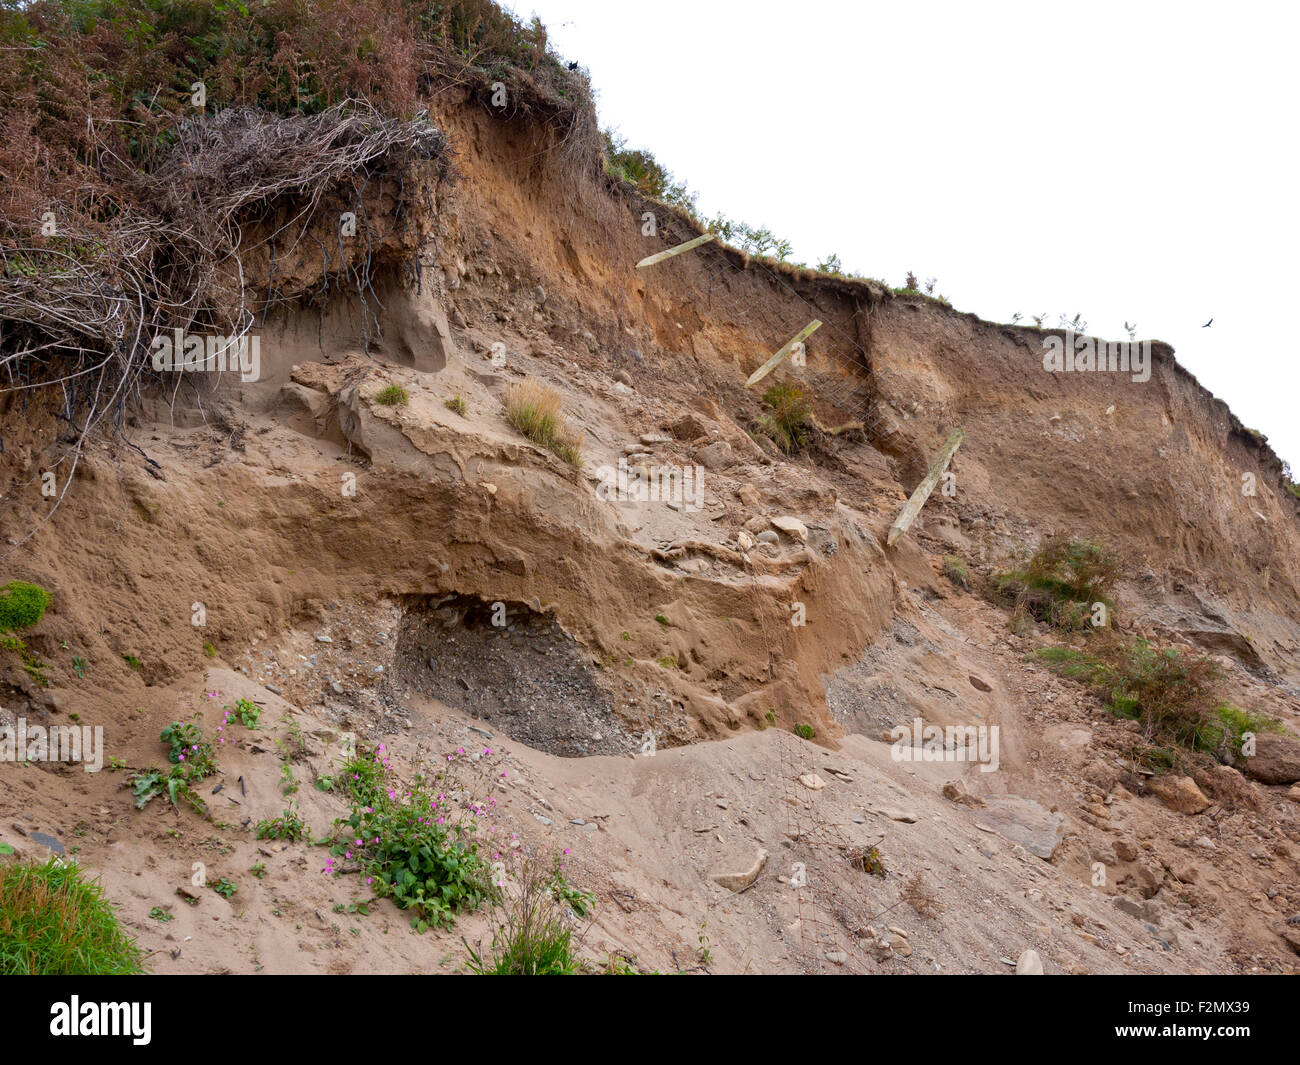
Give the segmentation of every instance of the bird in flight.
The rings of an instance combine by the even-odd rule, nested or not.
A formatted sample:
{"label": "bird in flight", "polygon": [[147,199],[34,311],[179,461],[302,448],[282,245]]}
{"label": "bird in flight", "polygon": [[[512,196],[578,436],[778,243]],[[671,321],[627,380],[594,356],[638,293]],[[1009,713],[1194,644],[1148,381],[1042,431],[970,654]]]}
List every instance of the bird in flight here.
{"label": "bird in flight", "polygon": [[1214,320],[1212,316],[1211,319],[1204,324],[1201,328],[1209,328]]}

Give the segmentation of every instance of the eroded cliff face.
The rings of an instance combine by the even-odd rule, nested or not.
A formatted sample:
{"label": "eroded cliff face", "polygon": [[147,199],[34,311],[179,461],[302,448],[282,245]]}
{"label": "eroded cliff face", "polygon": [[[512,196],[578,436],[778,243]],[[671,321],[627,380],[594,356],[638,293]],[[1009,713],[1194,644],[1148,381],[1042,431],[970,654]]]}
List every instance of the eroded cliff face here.
{"label": "eroded cliff face", "polygon": [[[648,908],[607,932],[674,949],[645,914],[659,914],[678,938],[694,933],[678,902],[710,903],[708,869],[836,825],[908,832],[897,868],[984,853],[981,832],[1005,831],[1013,844],[953,900],[997,898],[1026,927],[1051,923],[1063,897],[1100,937],[1117,891],[1178,910],[1190,896],[1210,915],[1172,959],[1150,946],[1072,945],[1056,954],[1061,969],[1291,966],[1279,920],[1294,905],[1295,806],[1277,792],[1214,793],[1216,813],[1244,842],[1229,854],[1190,849],[1202,834],[1145,794],[1124,761],[1133,737],[1080,690],[1024,664],[1033,641],[1007,632],[1004,612],[940,578],[942,556],[955,553],[989,575],[1055,529],[1112,544],[1130,568],[1119,598],[1124,630],[1214,651],[1256,706],[1298,725],[1297,502],[1282,488],[1279,461],[1155,344],[1150,377],[1044,370],[1044,333],[993,324],[877,286],[775,267],[713,245],[642,271],[640,259],[697,235],[689,221],[561,155],[553,131],[448,90],[427,102],[455,152],[456,180],[432,182],[412,205],[382,182],[370,190],[372,254],[320,252],[350,201],[341,195],[251,283],[270,302],[259,325],[260,378],[146,393],[124,430],[81,457],[71,489],[51,518],[40,475],[61,452],[54,397],[7,398],[0,414],[7,567],[55,592],[50,612],[27,642],[52,665],[50,689],[8,663],[0,704],[36,718],[82,710],[121,724],[130,764],[149,762],[158,732],[199,683],[242,695],[270,685],[275,707],[321,729],[349,728],[376,739],[416,730],[415,756],[473,719],[517,742],[540,804],[516,812],[529,828],[552,823],[573,792],[628,819],[588,860],[615,890],[635,881]],[[879,735],[918,717],[939,725],[1000,725],[1002,771],[970,777],[994,810],[978,830],[940,792],[949,767],[900,768]],[[782,955],[801,917],[756,892],[718,922],[738,968],[753,924],[772,967],[812,971],[851,939],[854,963],[904,965],[912,950],[882,953],[848,917],[858,886],[835,883],[836,937]],[[809,389],[822,427],[809,454],[790,459],[749,433],[762,408],[746,377],[814,317],[805,362],[775,372]],[[554,386],[583,441],[581,469],[528,441],[504,419],[506,388],[527,378]],[[935,492],[907,539],[886,549],[885,531],[950,430],[965,429],[949,492]],[[693,499],[610,500],[609,472],[620,466],[703,471]],[[951,918],[977,969],[1019,952],[987,916]],[[552,758],[636,754],[650,732],[675,755],[649,770],[622,757],[562,766]],[[57,811],[66,781],[51,772],[32,786],[38,809]],[[724,802],[735,804],[723,857],[707,850]],[[797,781],[834,765],[823,807]],[[843,877],[840,845],[824,845],[822,883]],[[1089,882],[1096,859],[1117,871],[1102,896]],[[98,668],[78,676],[63,645],[75,647]],[[314,286],[345,263],[349,284]],[[1049,872],[1028,874],[1025,839]],[[386,406],[379,393],[396,384],[409,401]],[[948,966],[964,964],[951,946],[932,947]],[[1254,862],[1249,847],[1269,848],[1273,870]],[[96,781],[96,801],[125,801]],[[810,725],[814,745],[789,734]]]}

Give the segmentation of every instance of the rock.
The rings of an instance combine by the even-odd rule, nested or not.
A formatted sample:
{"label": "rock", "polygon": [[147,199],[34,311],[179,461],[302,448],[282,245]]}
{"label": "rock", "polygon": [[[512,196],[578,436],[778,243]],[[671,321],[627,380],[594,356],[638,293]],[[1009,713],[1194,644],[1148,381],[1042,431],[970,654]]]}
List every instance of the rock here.
{"label": "rock", "polygon": [[983,799],[968,792],[964,784],[959,778],[945,783],[942,790],[943,795],[951,801],[955,803],[977,807],[983,807],[985,804]]}
{"label": "rock", "polygon": [[750,510],[758,510],[761,506],[761,498],[756,488],[751,483],[744,483],[737,491],[737,495],[744,506]]}
{"label": "rock", "polygon": [[315,637],[317,643],[331,644],[333,641],[329,635],[324,634],[320,634]]}
{"label": "rock", "polygon": [[707,435],[707,427],[693,414],[687,413],[669,426],[670,431],[679,441],[692,441]]}
{"label": "rock", "polygon": [[344,686],[338,681],[336,680],[331,682],[331,688],[334,693],[338,695],[344,695]]}
{"label": "rock", "polygon": [[282,693],[279,687],[271,683],[266,683],[264,686],[266,689],[274,694],[281,695]]}
{"label": "rock", "polygon": [[714,874],[710,877],[714,882],[734,892],[738,892],[746,889],[754,883],[765,867],[768,859],[768,852],[764,849],[760,849],[754,864],[750,869],[742,873],[722,873]]}
{"label": "rock", "polygon": [[822,790],[825,786],[824,780],[815,773],[809,773],[800,776],[799,779],[801,784],[810,789],[815,791]]}
{"label": "rock", "polygon": [[1023,951],[1016,963],[1015,970],[1016,975],[1044,975],[1043,963],[1036,951],[1031,948]]}
{"label": "rock", "polygon": [[765,530],[758,533],[756,539],[759,542],[775,545],[779,544],[779,539],[778,535],[770,530]]}
{"label": "rock", "polygon": [[807,543],[808,532],[807,528],[803,522],[793,516],[779,516],[771,518],[771,524],[783,532],[802,543]]}
{"label": "rock", "polygon": [[969,675],[968,680],[971,685],[981,692],[991,692],[993,687],[980,678],[973,675]]}
{"label": "rock", "polygon": [[38,831],[31,831],[26,834],[32,841],[45,847],[55,854],[61,855],[65,854],[65,849],[62,843],[54,836]]}
{"label": "rock", "polygon": [[672,442],[672,437],[661,433],[646,433],[639,436],[640,442],[648,446],[664,444]]}
{"label": "rock", "polygon": [[897,956],[903,958],[909,958],[912,954],[912,948],[906,937],[895,933],[887,937],[885,941],[892,953]]}
{"label": "rock", "polygon": [[838,965],[844,965],[848,959],[847,953],[840,951],[827,951],[825,957],[831,962]]}
{"label": "rock", "polygon": [[1300,741],[1279,734],[1260,733],[1255,736],[1255,755],[1245,759],[1245,774],[1253,779],[1265,784],[1292,784],[1300,781]]}
{"label": "rock", "polygon": [[624,370],[616,370],[613,376],[614,380],[628,387],[632,387],[633,383],[629,374]]}
{"label": "rock", "polygon": [[1124,862],[1131,862],[1137,859],[1139,850],[1135,842],[1126,838],[1121,838],[1115,842],[1115,850],[1118,860]]}
{"label": "rock", "polygon": [[1238,770],[1226,765],[1216,765],[1208,769],[1199,769],[1193,775],[1194,782],[1215,801],[1228,808],[1242,807],[1252,809],[1259,809],[1260,805],[1259,797],[1254,786]]}
{"label": "rock", "polygon": [[1192,779],[1186,776],[1165,776],[1152,778],[1147,785],[1149,791],[1163,802],[1171,809],[1185,815],[1196,815],[1213,805]]}
{"label": "rock", "polygon": [[894,821],[904,823],[915,823],[918,819],[917,815],[909,811],[893,808],[886,808],[879,811],[885,816]]}
{"label": "rock", "polygon": [[700,449],[696,453],[697,461],[707,469],[714,470],[725,468],[733,463],[734,459],[731,445],[726,440],[718,440]]}
{"label": "rock", "polygon": [[737,535],[737,543],[741,551],[747,551],[754,547],[756,542],[753,536],[742,528]]}
{"label": "rock", "polygon": [[1294,802],[1300,803],[1300,784],[1294,784],[1289,790],[1286,796],[1287,799]]}
{"label": "rock", "polygon": [[1000,835],[1010,842],[1019,844],[1031,853],[1046,860],[1050,860],[1064,833],[1065,817],[1048,810],[1036,801],[1015,795],[987,796],[984,808],[973,809],[971,815],[976,824]]}

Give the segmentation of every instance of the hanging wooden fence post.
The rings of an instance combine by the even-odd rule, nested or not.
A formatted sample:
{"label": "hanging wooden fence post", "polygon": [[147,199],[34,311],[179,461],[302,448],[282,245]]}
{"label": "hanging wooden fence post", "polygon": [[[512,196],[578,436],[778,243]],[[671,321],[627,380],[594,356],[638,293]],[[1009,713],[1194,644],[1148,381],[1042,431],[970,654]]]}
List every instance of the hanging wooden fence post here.
{"label": "hanging wooden fence post", "polygon": [[814,319],[782,347],[750,376],[746,383],[746,388],[753,385],[768,375],[796,346],[804,341],[823,323],[819,320]]}
{"label": "hanging wooden fence post", "polygon": [[887,545],[892,546],[906,533],[933,491],[956,451],[964,439],[964,431],[959,428],[951,434],[926,476],[914,491],[891,527],[887,536]]}
{"label": "hanging wooden fence post", "polygon": [[705,234],[662,252],[646,257],[636,264],[636,269],[641,269],[658,263],[693,249],[716,239],[716,234],[711,232]]}

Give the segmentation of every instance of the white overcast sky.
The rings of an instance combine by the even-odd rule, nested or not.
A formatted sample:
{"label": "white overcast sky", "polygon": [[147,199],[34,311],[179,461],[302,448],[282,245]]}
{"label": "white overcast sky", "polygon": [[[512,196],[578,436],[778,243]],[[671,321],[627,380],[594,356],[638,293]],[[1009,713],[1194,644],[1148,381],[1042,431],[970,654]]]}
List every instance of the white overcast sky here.
{"label": "white overcast sky", "polygon": [[1051,323],[1081,311],[1091,334],[1123,340],[1125,320],[1138,324],[1138,337],[1165,340],[1198,379],[1300,471],[1300,408],[1297,334],[1298,134],[1300,5],[1278,3],[882,3],[875,0],[665,0],[633,5],[612,0],[515,0],[514,12],[543,19],[557,52],[591,70],[600,117],[698,191],[700,208],[771,228],[794,243],[794,259],[811,263],[835,251],[848,269],[901,285],[908,270],[932,278],[956,308],[996,321],[1046,312]]}

